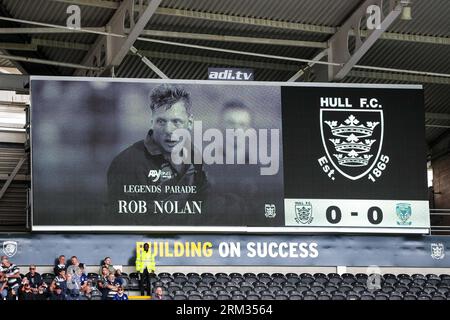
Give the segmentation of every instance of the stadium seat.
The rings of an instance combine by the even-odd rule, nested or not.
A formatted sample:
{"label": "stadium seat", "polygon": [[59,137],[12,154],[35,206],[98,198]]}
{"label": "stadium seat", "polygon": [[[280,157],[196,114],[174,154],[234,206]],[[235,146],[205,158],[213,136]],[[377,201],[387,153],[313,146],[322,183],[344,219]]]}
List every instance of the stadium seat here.
{"label": "stadium seat", "polygon": [[212,286],[211,287],[211,291],[216,292],[223,290],[225,290],[225,287],[222,285],[216,284]]}
{"label": "stadium seat", "polygon": [[184,288],[180,285],[172,285],[167,288],[167,292],[170,294],[174,294],[177,291],[183,291],[182,288]]}
{"label": "stadium seat", "polygon": [[221,276],[216,276],[216,283],[225,285],[227,283],[230,281],[230,277],[227,275],[219,275]]}
{"label": "stadium seat", "polygon": [[183,287],[182,285],[182,289],[184,292],[195,291],[197,287],[195,285],[189,284],[186,283]]}
{"label": "stadium seat", "polygon": [[338,286],[328,283],[326,287],[324,287],[324,291],[325,291],[330,294],[332,294],[338,290]]}
{"label": "stadium seat", "polygon": [[342,284],[338,287],[338,291],[342,293],[345,293],[352,290],[352,286],[348,284]]}
{"label": "stadium seat", "polygon": [[333,300],[346,300],[346,295],[342,293],[337,292],[333,294],[331,298]]}
{"label": "stadium seat", "polygon": [[203,273],[199,276],[202,278],[215,278],[215,275],[214,274],[209,272],[204,272],[206,273]]}
{"label": "stadium seat", "polygon": [[367,274],[361,273],[357,273],[355,276],[357,283],[364,285],[366,285],[367,284],[368,276]]}
{"label": "stadium seat", "polygon": [[315,280],[313,276],[311,274],[307,273],[304,273],[300,274],[300,282],[303,284],[308,284],[308,285],[314,282],[315,282]]}
{"label": "stadium seat", "polygon": [[280,285],[284,285],[286,283],[286,279],[283,277],[272,277],[272,281],[270,282]]}
{"label": "stadium seat", "polygon": [[186,275],[188,278],[193,277],[200,277],[200,275],[199,274],[194,272],[189,272],[191,273],[187,273]]}
{"label": "stadium seat", "polygon": [[358,283],[359,284],[355,284],[353,287],[353,291],[354,291],[359,294],[360,294],[366,290],[366,287]]}
{"label": "stadium seat", "polygon": [[395,288],[393,286],[389,285],[384,285],[383,287],[382,285],[381,292],[385,293],[390,294],[390,293],[395,291]]}
{"label": "stadium seat", "polygon": [[253,290],[257,292],[260,292],[266,290],[267,288],[266,286],[258,285],[254,287]]}
{"label": "stadium seat", "polygon": [[375,296],[375,300],[389,300],[389,295],[384,293],[380,293],[382,292],[378,293]]}
{"label": "stadium seat", "polygon": [[239,286],[232,284],[228,283],[225,288],[226,291],[230,293],[234,291],[238,291],[240,287],[241,286]]}
{"label": "stadium seat", "polygon": [[438,275],[434,274],[427,274],[426,279],[427,277],[426,283],[431,285],[436,286],[441,282],[441,278]]}
{"label": "stadium seat", "polygon": [[362,293],[360,300],[375,300],[375,296],[373,294],[365,293],[363,295]]}
{"label": "stadium seat", "polygon": [[316,273],[312,276],[315,278],[315,282],[319,283],[323,285],[327,283],[328,283],[328,278],[326,274],[322,273]]}
{"label": "stadium seat", "polygon": [[[139,279],[139,273],[135,272],[133,272],[129,274],[130,279]],[[89,273],[92,274],[94,273]]]}
{"label": "stadium seat", "polygon": [[288,300],[289,296],[288,298],[288,295],[283,293],[284,294],[276,294],[275,296],[275,300]]}
{"label": "stadium seat", "polygon": [[173,300],[187,300],[188,298],[188,296],[184,294],[175,294],[177,295],[173,295]]}
{"label": "stadium seat", "polygon": [[435,294],[434,296],[433,294],[432,300],[446,300],[446,296],[441,294]]}
{"label": "stadium seat", "polygon": [[301,284],[297,286],[297,291],[303,294],[308,291],[310,290],[310,289],[309,285],[307,285]]}
{"label": "stadium seat", "polygon": [[261,295],[261,300],[275,300],[275,298],[273,294],[263,294],[265,295]]}
{"label": "stadium seat", "polygon": [[435,294],[433,293],[437,292],[437,287],[431,284],[429,284],[427,283],[423,289],[422,292],[423,292],[427,294]]}
{"label": "stadium seat", "polygon": [[175,272],[171,275],[175,278],[176,277],[186,277],[185,273],[181,272]]}
{"label": "stadium seat", "polygon": [[231,296],[230,294],[222,293],[220,294],[218,294],[217,299],[218,300],[231,300]]}
{"label": "stadium seat", "polygon": [[255,293],[250,293],[252,294],[247,294],[246,296],[246,300],[260,300],[261,298],[261,296],[259,294]]}
{"label": "stadium seat", "polygon": [[395,287],[395,292],[399,293],[404,294],[404,293],[409,291],[409,287],[405,285],[399,284],[398,283]]}
{"label": "stadium seat", "polygon": [[319,284],[314,284],[316,285],[311,286],[310,290],[316,294],[325,290],[325,287],[323,285]]}
{"label": "stadium seat", "polygon": [[345,273],[341,275],[342,281],[346,284],[353,285],[356,281],[356,279],[354,275],[349,273]]}
{"label": "stadium seat", "polygon": [[255,290],[253,286],[248,283],[243,283],[239,286],[241,291],[242,292],[244,293],[250,291]]}
{"label": "stadium seat", "polygon": [[437,292],[441,294],[446,295],[449,293],[450,289],[448,286],[444,285],[444,287],[442,284],[438,287]]}
{"label": "stadium seat", "polygon": [[359,294],[355,293],[350,293],[352,294],[347,294],[346,296],[346,300],[360,300],[361,296]]}
{"label": "stadium seat", "polygon": [[390,295],[388,299],[389,300],[403,300],[403,296],[399,295]]}
{"label": "stadium seat", "polygon": [[331,273],[329,274],[328,275],[329,283],[333,284],[338,285],[342,282],[342,279],[340,275],[336,273]]}
{"label": "stadium seat", "polygon": [[244,295],[240,294],[234,294],[233,296],[232,294],[231,300],[245,300],[246,298]]}
{"label": "stadium seat", "polygon": [[301,295],[290,295],[289,298],[289,300],[304,300],[303,296]]}
{"label": "stadium seat", "polygon": [[201,300],[204,298],[199,294],[189,294],[188,299],[189,300]]}
{"label": "stadium seat", "polygon": [[450,275],[445,274],[441,274],[440,277],[441,281],[440,284],[442,285],[446,285],[450,286]]}
{"label": "stadium seat", "polygon": [[407,274],[398,274],[397,277],[398,280],[401,284],[408,285],[414,280]]}
{"label": "stadium seat", "polygon": [[415,293],[416,294],[421,292],[422,291],[422,287],[415,284],[412,284],[409,288],[409,292]]}
{"label": "stadium seat", "polygon": [[432,300],[432,296],[427,294],[422,293],[422,295],[421,293],[418,297],[418,300]]}
{"label": "stadium seat", "polygon": [[393,274],[384,274],[383,277],[383,284],[386,284],[390,286],[394,286],[398,281],[396,276]]}

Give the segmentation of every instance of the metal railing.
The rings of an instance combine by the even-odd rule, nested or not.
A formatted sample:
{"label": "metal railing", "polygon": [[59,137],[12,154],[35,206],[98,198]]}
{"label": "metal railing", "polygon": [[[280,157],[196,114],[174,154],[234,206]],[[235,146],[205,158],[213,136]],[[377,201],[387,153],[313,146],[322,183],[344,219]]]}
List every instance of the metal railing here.
{"label": "metal railing", "polygon": [[[445,217],[450,216],[450,209],[430,209],[431,223],[431,234],[434,235],[450,235],[450,218],[445,218]],[[433,217],[444,217],[444,218],[443,224],[433,224]]]}

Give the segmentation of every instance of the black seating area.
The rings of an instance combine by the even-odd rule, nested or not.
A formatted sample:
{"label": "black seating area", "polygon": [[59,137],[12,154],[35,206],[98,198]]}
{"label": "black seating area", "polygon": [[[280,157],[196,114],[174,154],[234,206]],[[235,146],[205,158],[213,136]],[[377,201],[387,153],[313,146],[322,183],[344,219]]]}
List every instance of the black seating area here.
{"label": "black seating area", "polygon": [[[279,273],[261,273],[257,274],[251,273],[219,273],[215,274],[209,273],[168,273],[150,274],[152,288],[161,287],[167,299],[180,300],[450,300],[450,275],[444,274],[440,275],[434,274],[400,274],[396,275],[390,274],[378,275],[380,287],[376,287],[376,280],[373,287],[368,288],[368,280],[373,279],[362,273],[355,274],[345,273],[340,275],[336,273],[317,273],[313,274],[305,273],[298,274],[292,273],[283,274]],[[121,276],[125,281],[126,290],[139,290],[139,276],[137,272]],[[45,273],[41,275],[45,282],[51,282],[55,276],[50,273]],[[89,273],[88,276],[95,286],[99,275],[95,273]]]}
{"label": "black seating area", "polygon": [[[233,273],[229,274],[221,273],[214,274],[210,273],[187,273],[160,273],[151,275],[151,281],[153,288],[161,286],[167,298],[177,300],[450,300],[450,275],[422,274],[405,275],[386,274],[379,276],[380,287],[376,287],[376,280],[374,286],[368,287],[368,274],[354,274],[346,273],[341,275],[334,273],[327,274],[321,273],[310,274],[306,273],[299,274],[291,273],[286,274],[276,273],[271,274],[265,273],[256,274],[252,273]],[[128,289],[137,290],[139,283],[133,283],[134,274],[130,274],[131,283]]]}

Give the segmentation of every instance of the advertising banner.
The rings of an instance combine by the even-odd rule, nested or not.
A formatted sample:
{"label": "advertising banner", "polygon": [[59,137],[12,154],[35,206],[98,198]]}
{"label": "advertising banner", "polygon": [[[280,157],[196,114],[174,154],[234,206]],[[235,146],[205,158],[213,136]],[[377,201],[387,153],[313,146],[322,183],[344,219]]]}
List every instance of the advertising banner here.
{"label": "advertising banner", "polygon": [[249,232],[345,232],[426,233],[429,227],[429,212],[427,199],[423,94],[420,86],[392,86],[306,83],[302,84],[208,81],[31,77],[32,205],[32,223],[34,231],[128,231]]}
{"label": "advertising banner", "polygon": [[336,266],[367,266],[374,265],[388,267],[433,267],[446,268],[450,267],[450,255],[447,250],[450,246],[450,238],[443,236],[377,236],[275,235],[237,235],[233,234],[169,235],[121,234],[49,234],[35,233],[26,235],[20,234],[0,238],[0,245],[4,254],[8,255],[13,262],[20,265],[53,265],[57,257],[62,254],[69,256],[76,255],[80,261],[89,265],[99,265],[106,256],[111,257],[114,264],[136,266],[136,256],[141,257],[144,243],[149,243],[149,250],[155,258],[156,269],[162,266]]}

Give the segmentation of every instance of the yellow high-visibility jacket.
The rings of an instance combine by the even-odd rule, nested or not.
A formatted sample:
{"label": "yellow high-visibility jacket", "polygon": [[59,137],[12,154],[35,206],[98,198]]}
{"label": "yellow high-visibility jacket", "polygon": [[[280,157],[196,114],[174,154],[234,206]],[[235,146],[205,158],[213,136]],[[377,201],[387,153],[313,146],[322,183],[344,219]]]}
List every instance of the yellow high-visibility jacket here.
{"label": "yellow high-visibility jacket", "polygon": [[152,255],[150,251],[145,252],[147,251],[142,250],[138,255],[136,261],[136,270],[142,273],[147,267],[148,272],[155,272],[155,258],[153,254]]}

